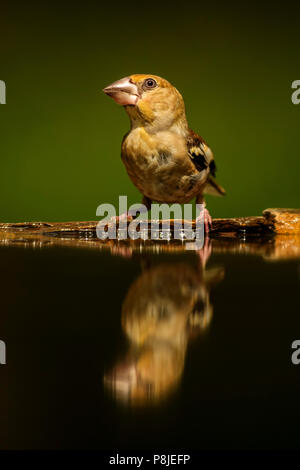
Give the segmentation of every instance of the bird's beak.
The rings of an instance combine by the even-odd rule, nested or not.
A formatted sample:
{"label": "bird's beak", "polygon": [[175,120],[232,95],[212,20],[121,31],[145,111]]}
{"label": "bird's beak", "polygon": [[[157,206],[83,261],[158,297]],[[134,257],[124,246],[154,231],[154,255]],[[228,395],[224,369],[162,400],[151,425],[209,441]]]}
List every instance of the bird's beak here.
{"label": "bird's beak", "polygon": [[117,103],[123,106],[130,105],[136,105],[139,98],[139,94],[137,86],[131,81],[130,77],[126,77],[115,82],[103,89],[103,92],[114,99]]}

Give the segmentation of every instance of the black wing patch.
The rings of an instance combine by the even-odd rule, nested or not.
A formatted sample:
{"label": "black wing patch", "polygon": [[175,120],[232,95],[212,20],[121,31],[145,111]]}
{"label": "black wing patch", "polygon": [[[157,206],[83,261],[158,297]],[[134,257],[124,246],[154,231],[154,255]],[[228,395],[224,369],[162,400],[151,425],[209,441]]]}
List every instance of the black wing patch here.
{"label": "black wing patch", "polygon": [[198,154],[190,151],[189,153],[190,157],[198,171],[200,172],[206,169],[208,165],[207,164],[205,157],[202,153],[199,152]]}
{"label": "black wing patch", "polygon": [[197,170],[200,172],[209,168],[209,172],[215,177],[216,167],[212,154],[206,155],[205,150],[208,147],[204,140],[200,136],[190,129],[189,134],[187,139],[187,143],[189,155]]}
{"label": "black wing patch", "polygon": [[209,165],[210,171],[210,172],[214,178],[216,175],[216,165],[214,160],[212,160]]}

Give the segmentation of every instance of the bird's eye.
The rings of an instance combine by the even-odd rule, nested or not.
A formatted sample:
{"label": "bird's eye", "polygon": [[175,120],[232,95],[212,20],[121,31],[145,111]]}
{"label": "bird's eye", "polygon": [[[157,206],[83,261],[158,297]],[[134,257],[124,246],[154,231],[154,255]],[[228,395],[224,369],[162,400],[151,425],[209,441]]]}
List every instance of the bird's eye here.
{"label": "bird's eye", "polygon": [[150,88],[148,89],[155,88],[157,86],[157,82],[152,78],[147,78],[149,79],[146,79],[144,83],[146,88]]}

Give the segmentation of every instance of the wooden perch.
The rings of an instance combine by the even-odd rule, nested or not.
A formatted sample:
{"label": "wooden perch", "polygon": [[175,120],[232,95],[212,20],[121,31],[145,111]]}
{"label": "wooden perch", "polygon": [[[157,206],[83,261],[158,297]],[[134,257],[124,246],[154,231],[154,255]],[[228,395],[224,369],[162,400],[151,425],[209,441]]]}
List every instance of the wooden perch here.
{"label": "wooden perch", "polygon": [[[213,228],[209,236],[212,244],[214,253],[231,253],[259,255],[268,260],[291,259],[300,258],[300,210],[288,209],[266,209],[260,217],[227,218],[213,220]],[[128,239],[124,240],[99,240],[96,235],[97,221],[90,222],[61,222],[57,223],[39,222],[0,224],[0,245],[5,246],[19,246],[35,248],[58,246],[63,247],[81,248],[99,250],[110,250],[111,254],[124,255],[136,252],[176,252],[185,250],[189,247],[184,240],[168,239],[149,240],[144,241]],[[170,225],[171,231],[177,221],[171,220]],[[190,227],[194,227],[194,222],[189,222]]]}
{"label": "wooden perch", "polygon": [[[213,223],[211,232],[211,236],[225,234],[234,236],[238,234],[255,234],[259,235],[264,234],[300,234],[300,209],[265,209],[262,216],[255,217],[219,218],[213,219]],[[92,221],[88,222],[35,222],[13,223],[0,223],[0,232],[23,232],[35,234],[54,235],[73,234],[75,237],[77,233],[90,232],[95,232],[98,221]],[[186,227],[195,228],[195,221],[185,221]],[[182,221],[170,220],[170,229],[173,230],[176,222],[184,223]],[[164,221],[160,221],[160,228],[163,222]]]}

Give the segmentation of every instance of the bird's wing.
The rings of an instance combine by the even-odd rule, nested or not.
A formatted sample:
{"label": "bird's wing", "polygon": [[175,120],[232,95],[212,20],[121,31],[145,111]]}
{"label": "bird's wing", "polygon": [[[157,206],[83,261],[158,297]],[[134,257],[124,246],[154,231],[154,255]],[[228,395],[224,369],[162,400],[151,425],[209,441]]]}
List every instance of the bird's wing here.
{"label": "bird's wing", "polygon": [[202,137],[201,137],[193,131],[189,129],[189,134],[187,139],[187,143],[188,151],[189,156],[197,170],[200,172],[209,168],[211,175],[215,176],[216,167],[215,165],[214,158],[212,152]]}
{"label": "bird's wing", "polygon": [[216,166],[213,154],[211,150],[202,137],[190,129],[189,134],[187,140],[188,154],[196,169],[200,172],[209,169],[208,177],[204,192],[208,194],[215,195],[225,195],[225,191],[215,180],[216,170]]}

